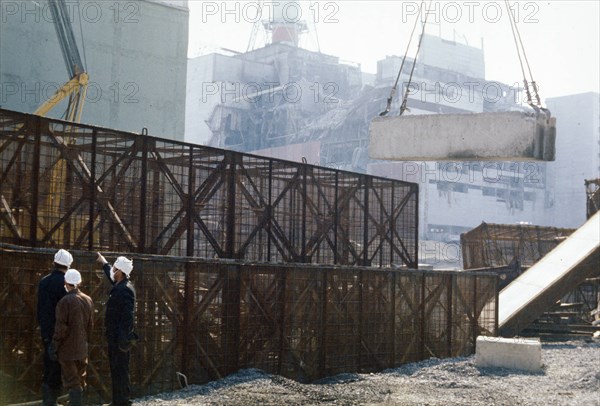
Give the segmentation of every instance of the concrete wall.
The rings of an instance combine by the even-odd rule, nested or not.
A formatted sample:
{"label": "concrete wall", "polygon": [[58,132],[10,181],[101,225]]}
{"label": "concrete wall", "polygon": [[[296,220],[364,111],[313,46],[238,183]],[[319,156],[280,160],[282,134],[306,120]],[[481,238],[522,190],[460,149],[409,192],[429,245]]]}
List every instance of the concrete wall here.
{"label": "concrete wall", "polygon": [[[426,104],[430,106],[424,112],[446,113],[459,112],[474,112],[479,113],[484,111],[484,105],[486,101],[497,101],[496,93],[500,92],[499,88],[501,85],[496,83],[490,84],[483,79],[479,79],[432,65],[426,65],[419,61],[416,66],[410,89],[408,106],[413,115],[420,104]],[[382,60],[378,61],[378,67],[377,82],[391,88],[394,84],[403,59],[396,56],[389,56]],[[407,58],[400,78],[398,94],[397,98],[401,99],[405,91],[405,87],[408,82],[413,61]],[[445,55],[448,60],[452,59]]]}
{"label": "concrete wall", "polygon": [[554,225],[558,227],[578,227],[586,221],[586,197],[584,180],[600,178],[600,117],[599,102],[600,96],[597,92],[584,93],[547,99],[547,106],[557,119],[556,160],[548,164],[549,177],[551,181],[549,186],[554,198]]}
{"label": "concrete wall", "polygon": [[145,0],[148,1],[159,3],[161,3],[169,6],[182,8],[187,9],[188,7],[188,0]]}
{"label": "concrete wall", "polygon": [[213,82],[215,59],[215,54],[188,59],[188,70],[186,90],[186,108],[185,131],[185,141],[196,144],[206,144],[210,138],[212,134],[208,126],[205,121],[209,118],[215,106],[220,103],[221,98],[220,93],[216,92],[217,88],[217,84]]}
{"label": "concrete wall", "polygon": [[485,75],[484,53],[482,49],[474,47],[452,40],[447,40],[438,36],[425,34],[421,45],[421,49],[419,57],[421,63],[460,73],[469,76],[482,79]]}
{"label": "concrete wall", "polygon": [[[188,12],[186,1],[180,1],[169,4],[158,1],[136,0],[124,2],[111,2],[84,0],[78,2],[66,0],[66,4],[71,16],[72,24],[82,57],[86,59],[90,82],[81,122],[128,131],[139,132],[146,126],[150,134],[183,140],[185,112],[185,93],[187,62]],[[2,1],[0,12],[0,80],[1,90],[0,104],[4,108],[31,113],[69,79],[48,5],[47,0],[31,1]],[[47,114],[51,117],[60,118],[66,109],[63,103]]]}

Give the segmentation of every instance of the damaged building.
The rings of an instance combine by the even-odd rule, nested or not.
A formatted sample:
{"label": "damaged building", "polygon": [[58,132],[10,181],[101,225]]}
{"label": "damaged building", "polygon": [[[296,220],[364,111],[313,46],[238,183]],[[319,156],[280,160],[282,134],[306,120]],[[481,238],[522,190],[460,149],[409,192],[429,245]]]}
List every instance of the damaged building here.
{"label": "damaged building", "polygon": [[[359,65],[343,62],[337,57],[301,48],[297,40],[307,27],[301,22],[292,24],[273,18],[266,26],[271,36],[266,46],[243,53],[214,53],[189,60],[186,123],[186,141],[335,168],[420,183],[420,234],[422,239],[457,243],[459,234],[473,228],[483,220],[499,223],[517,223],[524,219],[547,225],[546,209],[550,207],[550,197],[545,194],[546,164],[502,162],[387,162],[371,160],[368,155],[370,121],[384,110],[402,63],[402,56],[389,56],[378,62],[376,75],[363,74]],[[399,88],[389,114],[398,114],[403,92],[408,94],[408,114],[469,113],[522,110],[518,86],[485,80],[484,49],[426,34],[410,86]],[[414,60],[407,57],[398,83],[407,84]]]}
{"label": "damaged building", "polygon": [[[400,56],[389,56],[378,62],[376,75],[363,74],[358,65],[341,62],[339,58],[299,47],[296,38],[303,26],[291,27],[292,33],[286,36],[272,34],[272,42],[263,47],[244,53],[214,53],[189,60],[186,141],[209,145],[335,168],[396,178],[421,183],[420,232],[424,239],[440,241],[457,241],[459,234],[475,226],[489,214],[494,222],[514,223],[524,218],[536,218],[531,212],[544,207],[545,166],[541,165],[527,172],[522,163],[448,164],[429,162],[387,162],[371,160],[368,156],[369,126],[371,120],[383,111],[402,62]],[[518,99],[518,90],[505,84],[484,80],[483,50],[430,35],[425,35],[421,57],[415,67],[412,84],[408,91],[409,114],[506,111],[521,109]],[[460,204],[463,200],[486,208],[486,213],[467,221],[468,215]],[[414,60],[406,58],[399,83],[407,83]],[[392,114],[399,112],[401,98],[397,94],[392,103]],[[536,175],[536,183],[525,184],[524,179],[528,173]],[[490,206],[481,203],[488,200],[494,203]]]}

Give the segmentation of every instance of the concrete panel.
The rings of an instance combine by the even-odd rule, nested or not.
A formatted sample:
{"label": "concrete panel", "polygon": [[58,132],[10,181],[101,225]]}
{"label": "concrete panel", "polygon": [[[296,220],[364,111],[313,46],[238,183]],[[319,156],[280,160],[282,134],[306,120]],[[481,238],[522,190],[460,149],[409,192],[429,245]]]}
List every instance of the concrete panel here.
{"label": "concrete panel", "polygon": [[555,119],[544,114],[537,115],[532,112],[500,112],[494,113],[417,115],[386,117],[377,117],[371,122],[370,133],[369,156],[374,159],[393,160],[433,160],[437,161],[454,160],[542,160],[549,161],[554,160]]}
{"label": "concrete panel", "polygon": [[515,369],[536,372],[540,371],[542,367],[541,352],[541,344],[539,339],[509,338],[478,336],[476,342],[476,365],[479,367],[498,367]]}
{"label": "concrete panel", "polygon": [[546,99],[547,105],[557,119],[557,132],[563,135],[556,140],[556,160],[548,166],[549,189],[553,191],[554,204],[553,209],[553,220],[558,227],[578,227],[586,221],[586,215],[585,210],[581,210],[581,202],[586,201],[586,192],[583,186],[585,179],[594,179],[600,177],[600,95],[597,91]]}

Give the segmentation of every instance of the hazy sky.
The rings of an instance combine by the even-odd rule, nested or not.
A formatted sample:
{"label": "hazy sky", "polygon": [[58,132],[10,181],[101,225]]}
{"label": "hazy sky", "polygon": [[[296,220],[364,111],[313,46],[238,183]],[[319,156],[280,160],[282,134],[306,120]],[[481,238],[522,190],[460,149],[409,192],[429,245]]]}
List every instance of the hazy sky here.
{"label": "hazy sky", "polygon": [[[516,17],[534,78],[538,82],[542,98],[592,91],[599,92],[600,2],[596,0],[580,1],[524,1],[509,1]],[[377,61],[388,55],[403,55],[420,5],[420,1],[362,1],[356,0],[326,1],[301,1],[302,9],[286,8],[289,19],[303,18],[316,32],[305,36],[302,43],[309,49],[316,50],[319,43],[321,52],[339,57],[343,60],[360,63],[363,71],[375,73]],[[510,84],[522,83],[522,76],[504,0],[488,1],[433,1],[429,14],[427,32],[439,34],[444,38],[485,48],[486,78]],[[254,24],[258,19],[256,1],[207,1],[189,0],[190,20],[189,56],[193,57],[211,52],[220,47],[243,52],[247,49]],[[261,17],[268,20],[276,1],[266,1]],[[264,31],[258,30],[257,47],[265,43]]]}

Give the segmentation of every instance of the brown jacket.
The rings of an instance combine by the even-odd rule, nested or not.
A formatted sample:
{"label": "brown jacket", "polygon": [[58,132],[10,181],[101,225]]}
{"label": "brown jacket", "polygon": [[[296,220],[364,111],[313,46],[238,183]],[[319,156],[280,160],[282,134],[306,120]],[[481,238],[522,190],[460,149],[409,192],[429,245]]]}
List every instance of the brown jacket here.
{"label": "brown jacket", "polygon": [[93,317],[94,307],[91,298],[77,289],[74,289],[66,294],[58,303],[56,309],[56,321],[53,339],[59,360],[80,360],[88,357],[88,345],[91,332],[93,328]]}

